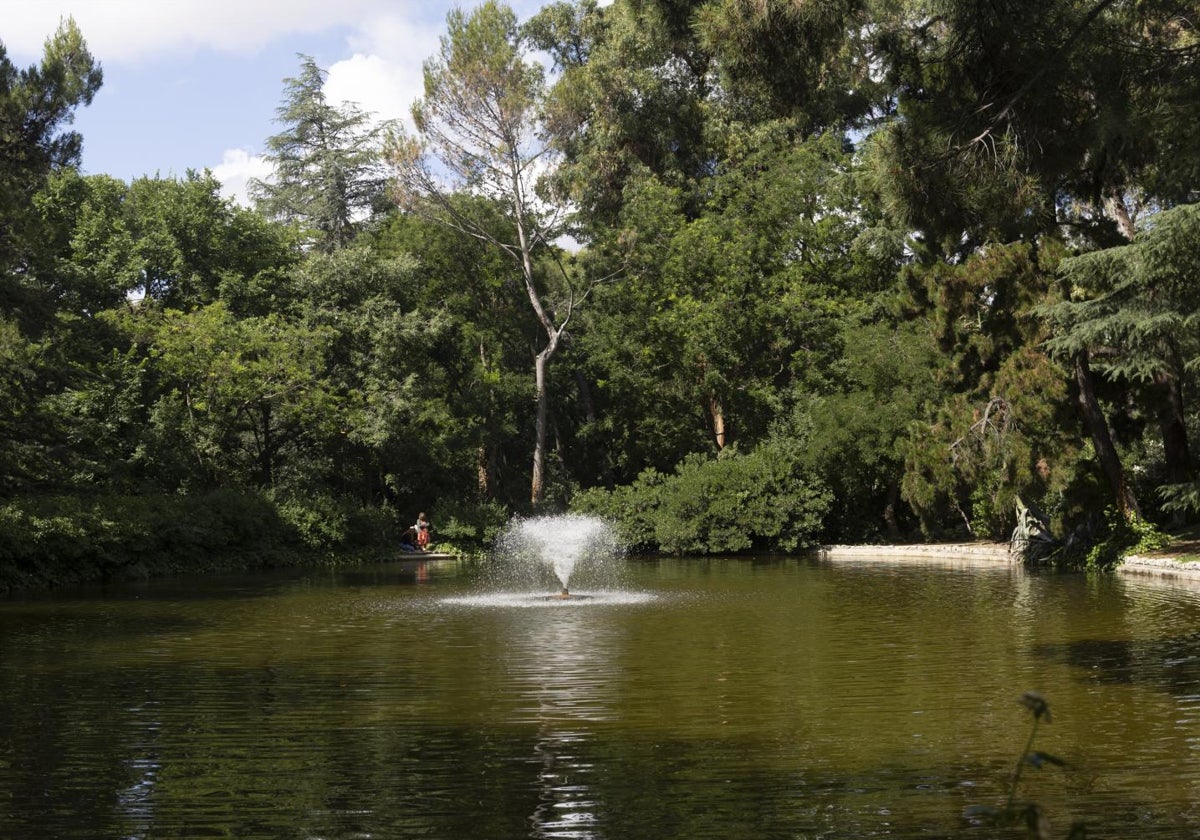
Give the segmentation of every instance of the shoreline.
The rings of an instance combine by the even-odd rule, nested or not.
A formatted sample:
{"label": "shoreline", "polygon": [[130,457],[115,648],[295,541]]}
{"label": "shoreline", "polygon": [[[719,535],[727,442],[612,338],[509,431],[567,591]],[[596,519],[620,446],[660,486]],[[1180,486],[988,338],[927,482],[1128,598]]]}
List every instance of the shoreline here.
{"label": "shoreline", "polygon": [[835,561],[846,560],[886,560],[909,559],[963,560],[968,559],[1001,562],[1006,565],[1011,562],[1007,543],[952,543],[942,544],[930,543],[926,544],[841,545],[822,546],[818,552],[821,558]]}
{"label": "shoreline", "polygon": [[[837,561],[882,561],[909,560],[969,561],[1008,565],[1013,564],[1007,543],[950,543],[942,544],[827,545],[819,548],[818,555],[822,560]],[[1120,575],[1182,579],[1189,581],[1200,581],[1200,563],[1180,561],[1168,554],[1160,556],[1130,555],[1112,570]]]}

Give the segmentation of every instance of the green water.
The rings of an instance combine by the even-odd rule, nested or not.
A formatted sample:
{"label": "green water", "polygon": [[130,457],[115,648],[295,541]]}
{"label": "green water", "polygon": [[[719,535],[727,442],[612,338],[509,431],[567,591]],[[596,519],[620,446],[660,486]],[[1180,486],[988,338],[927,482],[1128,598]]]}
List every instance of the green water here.
{"label": "green water", "polygon": [[687,559],[627,564],[620,594],[570,604],[477,598],[474,570],[452,563],[395,563],[350,571],[163,582],[0,602],[0,838],[612,838],[1007,837],[963,818],[965,806],[999,804],[1028,731],[1028,716],[1015,701],[1025,689],[1045,694],[1055,717],[1039,733],[1037,747],[1068,760],[1069,767],[1028,771],[1023,791],[1043,804],[1059,837],[1074,819],[1086,819],[1095,837],[1188,838],[1200,835],[1200,593],[1157,582],[1076,576],[1031,576],[995,567]]}

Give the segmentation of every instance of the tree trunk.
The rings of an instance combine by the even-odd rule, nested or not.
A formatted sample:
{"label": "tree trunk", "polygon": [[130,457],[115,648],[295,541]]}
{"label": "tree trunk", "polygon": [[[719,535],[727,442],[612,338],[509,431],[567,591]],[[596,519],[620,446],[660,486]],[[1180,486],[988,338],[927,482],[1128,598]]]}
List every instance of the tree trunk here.
{"label": "tree trunk", "polygon": [[1164,449],[1168,482],[1174,484],[1188,482],[1191,477],[1191,460],[1183,409],[1184,409],[1179,380],[1169,374],[1159,377],[1160,383],[1166,393],[1160,408],[1160,425]]}
{"label": "tree trunk", "polygon": [[1190,481],[1192,476],[1192,465],[1188,440],[1182,378],[1182,368],[1178,348],[1172,340],[1168,345],[1168,370],[1159,374],[1156,381],[1163,393],[1163,399],[1160,404],[1159,417],[1164,449],[1168,481],[1174,484]]}
{"label": "tree trunk", "polygon": [[535,439],[533,459],[530,502],[535,509],[544,502],[545,485],[545,457],[548,434],[548,396],[546,378],[547,365],[555,347],[553,341],[535,357],[535,380],[536,402]]}
{"label": "tree trunk", "polygon": [[262,440],[260,455],[260,479],[263,486],[270,488],[273,484],[273,452],[274,442],[272,437],[271,420],[271,410],[270,403],[260,403],[261,440]]}
{"label": "tree trunk", "polygon": [[892,479],[889,483],[887,493],[887,500],[883,514],[887,534],[889,539],[894,542],[900,539],[900,530],[896,513],[896,508],[900,499],[900,489],[898,480]]}
{"label": "tree trunk", "polygon": [[576,368],[574,373],[580,397],[581,402],[584,408],[586,421],[590,424],[596,423],[596,414],[595,407],[590,390],[589,384],[582,371]]}
{"label": "tree trunk", "polygon": [[491,473],[489,467],[489,458],[486,445],[480,444],[477,449],[476,455],[477,467],[477,492],[480,500],[489,500],[492,495]]}
{"label": "tree trunk", "polygon": [[[1182,379],[1178,350],[1173,341],[1169,342],[1168,355],[1169,369],[1160,373],[1156,379],[1161,393],[1161,400],[1159,404],[1159,420],[1168,484],[1180,484],[1188,482],[1192,479],[1192,463],[1187,431]],[[1177,510],[1172,516],[1172,525],[1179,528],[1186,524],[1186,513]]]}
{"label": "tree trunk", "polygon": [[714,437],[718,450],[723,450],[727,443],[727,432],[725,419],[722,406],[718,398],[714,395],[710,395],[709,400],[709,411],[711,418]]}
{"label": "tree trunk", "polygon": [[1125,203],[1124,195],[1121,190],[1113,188],[1104,199],[1104,208],[1106,212],[1116,223],[1123,236],[1132,243],[1136,235],[1136,225],[1133,217]]}
{"label": "tree trunk", "polygon": [[1141,516],[1141,511],[1133,492],[1126,479],[1123,468],[1110,435],[1106,420],[1096,400],[1092,376],[1088,362],[1088,351],[1078,353],[1075,362],[1075,373],[1079,391],[1079,404],[1103,470],[1109,482],[1120,513],[1125,520]]}

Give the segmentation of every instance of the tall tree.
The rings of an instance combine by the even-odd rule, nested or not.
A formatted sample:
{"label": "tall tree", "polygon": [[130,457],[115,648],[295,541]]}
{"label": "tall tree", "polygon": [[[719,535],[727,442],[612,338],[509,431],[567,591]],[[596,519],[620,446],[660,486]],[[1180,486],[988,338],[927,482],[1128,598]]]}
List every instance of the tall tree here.
{"label": "tall tree", "polygon": [[[1047,344],[1051,351],[1068,358],[1086,354],[1093,359],[1098,376],[1148,393],[1141,398],[1157,410],[1149,412],[1159,426],[1168,485],[1183,485],[1193,480],[1191,447],[1188,438],[1185,394],[1189,368],[1194,369],[1200,356],[1200,339],[1195,308],[1200,278],[1200,261],[1195,244],[1200,233],[1200,205],[1191,204],[1161,212],[1131,245],[1093,251],[1064,261],[1061,271],[1070,293],[1064,300],[1046,311],[1055,334]],[[1129,489],[1121,488],[1125,505],[1136,504]]]}
{"label": "tall tree", "polygon": [[182,488],[195,489],[221,485],[269,487],[289,485],[294,473],[305,473],[314,457],[306,448],[339,427],[341,405],[328,380],[325,355],[333,337],[331,328],[293,324],[278,314],[237,320],[221,302],[185,313],[174,310],[136,314],[129,327],[147,339],[154,365],[162,375],[161,392],[152,410],[150,445],[169,453],[162,463],[187,466],[181,473]]}
{"label": "tall tree", "polygon": [[[73,19],[67,19],[46,43],[41,64],[19,71],[8,58],[4,46],[0,43],[0,310],[20,315],[27,326],[37,326],[36,308],[46,305],[28,271],[29,251],[37,247],[40,236],[39,221],[34,211],[33,198],[52,172],[79,164],[83,138],[76,132],[63,129],[73,121],[75,108],[89,104],[102,83],[102,74]],[[45,311],[39,316],[44,323]]]}
{"label": "tall tree", "polygon": [[274,167],[274,178],[251,182],[251,193],[259,209],[271,218],[300,224],[316,249],[327,252],[348,244],[362,227],[383,210],[388,178],[382,155],[382,141],[389,127],[351,103],[338,107],[328,103],[323,88],[327,75],[310,56],[301,56],[300,75],[286,79],[284,103],[277,109],[277,121],[285,126],[284,131],[267,139],[268,157]]}
{"label": "tall tree", "polygon": [[[1181,200],[1194,190],[1200,154],[1184,138],[1194,134],[1200,100],[1200,78],[1194,61],[1196,34],[1191,5],[1166,0],[1126,5],[1112,0],[1032,2],[1028,0],[937,2],[901,7],[904,13],[879,31],[877,56],[895,91],[895,120],[869,140],[876,186],[898,222],[918,232],[931,257],[958,264],[988,243],[1034,242],[1050,234],[1089,249],[1127,244],[1136,224],[1128,198],[1137,194],[1150,203]],[[1082,418],[1122,510],[1138,511],[1097,399],[1091,347],[1081,345],[1070,360]]]}
{"label": "tall tree", "polygon": [[14,66],[0,43],[0,495],[31,486],[48,486],[63,470],[55,452],[64,444],[65,431],[53,422],[49,402],[61,393],[71,375],[67,354],[73,332],[86,331],[90,325],[71,321],[79,312],[60,317],[58,296],[61,290],[36,264],[45,253],[46,227],[34,200],[54,173],[77,166],[82,148],[82,136],[68,128],[78,107],[90,103],[103,78],[75,22],[68,18],[47,41],[40,64],[21,70]]}
{"label": "tall tree", "polygon": [[[542,327],[528,316],[529,308],[523,286],[505,252],[480,240],[467,238],[452,229],[409,214],[395,214],[378,238],[376,251],[418,256],[420,267],[415,304],[422,318],[435,318],[443,324],[442,340],[426,344],[441,370],[439,395],[452,419],[438,446],[425,449],[444,464],[469,465],[474,468],[475,493],[461,489],[459,497],[512,504],[527,496],[529,488],[524,477],[528,436],[517,431],[532,426],[535,407],[527,400],[529,348],[538,342]],[[486,199],[463,195],[455,200],[474,204],[481,220],[491,212],[498,235],[507,225],[494,203]],[[468,442],[474,452],[447,452],[447,444],[458,445]],[[520,469],[510,469],[508,464],[521,464]],[[450,474],[443,465],[441,475]]]}
{"label": "tall tree", "polygon": [[[447,15],[447,34],[441,38],[439,52],[424,65],[425,97],[414,104],[412,112],[418,138],[397,132],[391,151],[397,174],[397,195],[401,207],[503,250],[511,259],[545,340],[534,356],[535,427],[530,499],[535,508],[544,501],[549,417],[548,367],[574,314],[595,285],[579,288],[558,256],[553,242],[566,231],[567,205],[543,201],[536,191],[538,179],[552,168],[556,155],[541,127],[544,69],[528,57],[529,47],[510,8],[491,0],[468,14],[456,9]],[[505,219],[505,231],[497,232],[492,212],[479,213],[479,204],[454,200],[460,192],[489,198]],[[538,266],[542,256],[558,270],[548,278]]]}
{"label": "tall tree", "polygon": [[546,124],[564,158],[554,175],[555,187],[580,209],[580,223],[591,241],[602,241],[614,230],[628,190],[638,190],[637,181],[650,176],[680,193],[685,215],[699,212],[693,188],[711,173],[718,140],[710,124],[712,113],[718,110],[711,55],[697,43],[688,24],[690,3],[622,2],[599,8],[593,0],[582,0],[578,4],[554,3],[531,20],[527,29],[536,46],[550,55],[559,74],[546,105]]}
{"label": "tall tree", "polygon": [[53,178],[35,202],[45,223],[43,247],[37,268],[62,308],[75,312],[95,311],[122,303],[128,293],[136,292],[172,308],[189,310],[225,297],[240,311],[262,305],[250,301],[258,277],[288,266],[299,257],[288,231],[221,196],[219,182],[209,173],[188,172],[184,178],[137,178],[128,185],[107,176],[82,176],[72,171]]}

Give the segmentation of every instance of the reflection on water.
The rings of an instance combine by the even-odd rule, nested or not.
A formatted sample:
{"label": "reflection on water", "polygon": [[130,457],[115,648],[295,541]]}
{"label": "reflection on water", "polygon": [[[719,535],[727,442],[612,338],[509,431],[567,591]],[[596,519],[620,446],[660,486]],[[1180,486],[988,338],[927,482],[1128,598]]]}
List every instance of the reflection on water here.
{"label": "reflection on water", "polygon": [[0,603],[0,837],[177,837],[698,838],[994,836],[962,819],[964,805],[998,803],[1028,729],[1015,697],[1026,689],[1042,691],[1054,706],[1054,723],[1040,731],[1038,747],[1071,763],[1026,777],[1062,835],[1073,819],[1088,818],[1098,836],[1184,838],[1200,830],[1200,594],[1143,581],[1026,575],[1007,568],[867,564],[832,566],[804,561],[666,560],[630,564],[628,587],[576,602],[547,602],[535,594],[479,595],[467,567],[407,562],[336,573],[299,573],[152,584]]}

